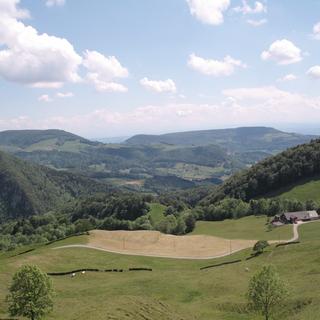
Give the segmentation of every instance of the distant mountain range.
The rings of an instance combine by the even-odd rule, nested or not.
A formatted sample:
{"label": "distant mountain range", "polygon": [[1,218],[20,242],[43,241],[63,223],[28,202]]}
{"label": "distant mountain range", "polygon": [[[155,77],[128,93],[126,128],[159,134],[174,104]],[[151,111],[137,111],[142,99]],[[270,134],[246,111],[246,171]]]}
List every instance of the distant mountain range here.
{"label": "distant mountain range", "polygon": [[194,131],[171,133],[160,135],[136,135],[126,140],[126,144],[137,145],[170,144],[173,145],[186,145],[203,146],[213,144],[222,146],[232,152],[264,151],[274,153],[295,145],[307,142],[317,137],[313,135],[304,135],[300,134],[283,132],[270,127],[239,127],[241,128]]}
{"label": "distant mountain range", "polygon": [[233,173],[250,166],[263,159],[280,152],[290,147],[307,142],[317,137],[283,132],[272,128],[260,127],[248,127],[233,129],[198,131],[175,133],[156,136],[148,135],[139,135],[128,139],[124,144],[107,144],[92,141],[62,130],[15,130],[0,132],[0,150],[8,152],[20,158],[55,169],[67,171],[86,176],[117,187],[149,192],[160,192],[187,188],[204,184],[219,184]]}

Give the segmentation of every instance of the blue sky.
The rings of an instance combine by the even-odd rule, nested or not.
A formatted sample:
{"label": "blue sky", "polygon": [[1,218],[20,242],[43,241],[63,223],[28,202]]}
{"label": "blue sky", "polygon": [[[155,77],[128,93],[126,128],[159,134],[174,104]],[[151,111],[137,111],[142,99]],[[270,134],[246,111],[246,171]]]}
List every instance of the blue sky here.
{"label": "blue sky", "polygon": [[320,99],[319,95],[320,73],[320,1],[270,0],[266,1],[218,0],[47,0],[0,0],[0,97],[1,101],[0,130],[34,128],[58,128],[67,130],[89,137],[101,137],[186,130],[231,127],[245,125],[271,125],[284,128],[299,124],[316,126],[320,119]]}

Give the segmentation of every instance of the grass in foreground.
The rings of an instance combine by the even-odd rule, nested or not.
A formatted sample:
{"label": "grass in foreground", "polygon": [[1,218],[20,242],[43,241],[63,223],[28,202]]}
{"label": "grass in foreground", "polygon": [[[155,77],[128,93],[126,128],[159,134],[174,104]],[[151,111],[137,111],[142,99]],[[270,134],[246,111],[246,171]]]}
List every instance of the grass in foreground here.
{"label": "grass in foreground", "polygon": [[53,247],[79,242],[86,243],[87,236],[67,239],[48,246],[44,246],[24,255],[8,257],[0,256],[0,318],[7,318],[4,298],[13,273],[23,264],[30,263],[38,265],[43,271],[50,272],[65,271],[79,268],[92,267],[101,269],[112,268],[145,267],[153,268],[153,272],[93,273],[89,273],[72,278],[68,276],[52,277],[56,292],[54,312],[46,319],[83,320],[91,319],[126,320],[130,319],[144,320],[262,320],[262,318],[250,313],[246,313],[244,309],[246,302],[245,294],[247,290],[249,278],[265,264],[274,264],[281,275],[289,284],[293,293],[287,298],[287,312],[276,319],[291,320],[304,320],[317,319],[320,312],[320,280],[319,263],[320,259],[319,240],[320,222],[299,227],[303,241],[299,244],[275,248],[270,246],[262,256],[240,263],[200,271],[199,267],[246,257],[250,254],[250,250],[245,250],[227,258],[204,261],[194,261],[117,255],[83,248],[73,248],[52,250]]}
{"label": "grass in foreground", "polygon": [[197,221],[195,230],[190,234],[195,235],[208,235],[231,239],[263,240],[285,240],[293,238],[292,226],[288,225],[272,229],[272,231],[268,231],[266,223],[268,218],[265,216],[250,216],[239,219],[233,219],[221,221]]}

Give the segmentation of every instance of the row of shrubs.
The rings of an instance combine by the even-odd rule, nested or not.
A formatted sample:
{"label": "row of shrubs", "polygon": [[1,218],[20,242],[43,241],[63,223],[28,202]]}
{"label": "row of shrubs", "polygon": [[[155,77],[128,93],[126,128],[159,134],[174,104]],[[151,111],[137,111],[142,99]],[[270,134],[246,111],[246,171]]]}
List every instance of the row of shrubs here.
{"label": "row of shrubs", "polygon": [[[78,269],[70,271],[64,272],[51,272],[47,273],[47,275],[52,276],[61,276],[70,275],[82,272],[124,272],[127,270],[121,269],[107,269],[103,270],[92,268],[85,268],[83,269]],[[149,268],[130,268],[126,271],[153,271],[153,269]]]}

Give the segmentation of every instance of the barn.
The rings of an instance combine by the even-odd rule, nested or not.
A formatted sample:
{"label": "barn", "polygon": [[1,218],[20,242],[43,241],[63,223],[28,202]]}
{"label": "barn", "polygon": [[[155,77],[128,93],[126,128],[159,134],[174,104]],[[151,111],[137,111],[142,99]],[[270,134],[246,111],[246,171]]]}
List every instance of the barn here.
{"label": "barn", "polygon": [[276,216],[272,222],[273,224],[282,223],[296,223],[299,221],[308,221],[317,220],[320,218],[318,213],[314,210],[310,211],[306,211],[290,212],[284,213],[280,215]]}

